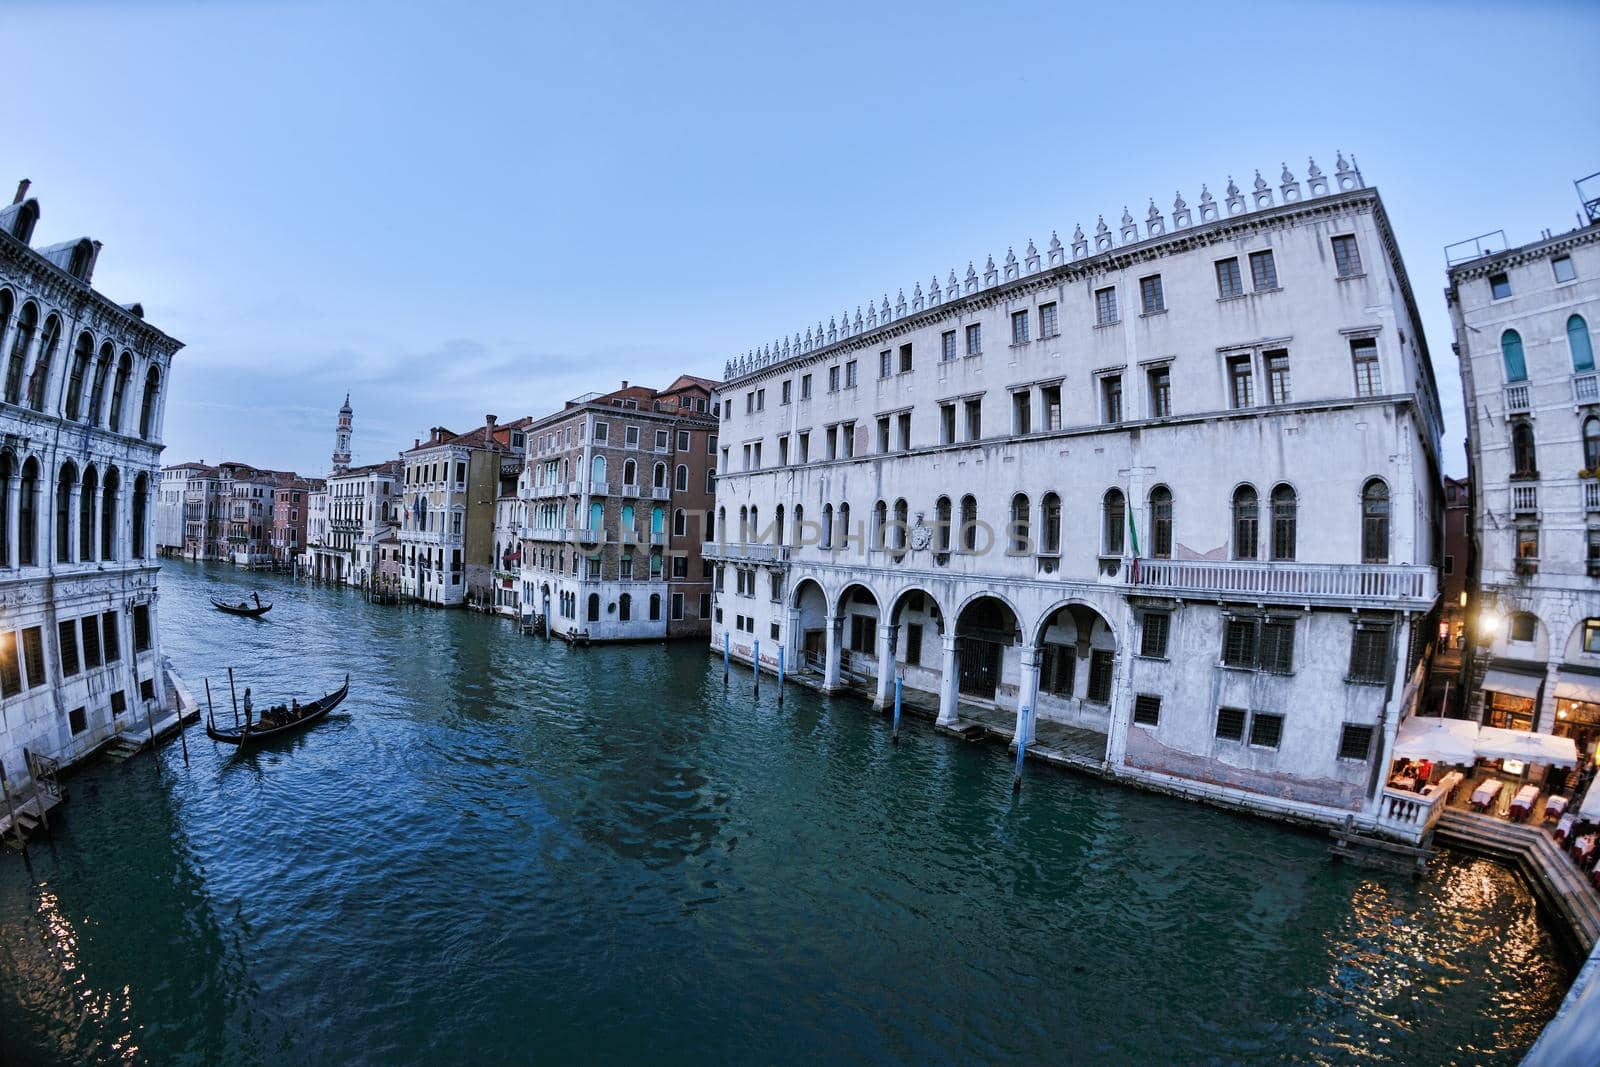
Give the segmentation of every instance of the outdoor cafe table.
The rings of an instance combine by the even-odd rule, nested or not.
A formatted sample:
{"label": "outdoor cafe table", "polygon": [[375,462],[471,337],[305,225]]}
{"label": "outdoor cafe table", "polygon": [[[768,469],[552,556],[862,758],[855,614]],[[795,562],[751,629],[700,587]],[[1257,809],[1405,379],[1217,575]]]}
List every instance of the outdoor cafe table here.
{"label": "outdoor cafe table", "polygon": [[1530,814],[1540,792],[1539,787],[1531,783],[1521,787],[1512,801],[1510,806],[1512,815],[1518,818],[1524,818]]}
{"label": "outdoor cafe table", "polygon": [[1553,795],[1547,799],[1544,814],[1546,820],[1563,816],[1566,812],[1570,798],[1559,795]]}
{"label": "outdoor cafe table", "polygon": [[1561,845],[1565,845],[1567,839],[1570,835],[1575,821],[1575,815],[1571,813],[1563,814],[1555,827],[1554,834],[1556,842]]}
{"label": "outdoor cafe table", "polygon": [[1451,771],[1440,779],[1437,785],[1437,790],[1445,795],[1445,799],[1447,803],[1452,800],[1455,789],[1463,782],[1465,776],[1459,771]]}
{"label": "outdoor cafe table", "polygon": [[1498,794],[1501,787],[1500,780],[1490,778],[1481,783],[1473,792],[1471,798],[1471,805],[1478,811],[1485,811]]}
{"label": "outdoor cafe table", "polygon": [[1573,856],[1581,863],[1587,861],[1594,852],[1596,844],[1596,835],[1592,833],[1578,839],[1573,847]]}

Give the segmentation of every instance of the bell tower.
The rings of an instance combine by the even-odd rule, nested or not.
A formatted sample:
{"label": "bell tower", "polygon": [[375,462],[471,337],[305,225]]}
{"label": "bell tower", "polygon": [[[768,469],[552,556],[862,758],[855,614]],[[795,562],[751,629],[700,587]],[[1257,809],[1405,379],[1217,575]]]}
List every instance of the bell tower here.
{"label": "bell tower", "polygon": [[336,433],[336,442],[332,457],[332,472],[336,474],[343,473],[349,469],[351,460],[351,442],[353,414],[348,393],[339,412]]}

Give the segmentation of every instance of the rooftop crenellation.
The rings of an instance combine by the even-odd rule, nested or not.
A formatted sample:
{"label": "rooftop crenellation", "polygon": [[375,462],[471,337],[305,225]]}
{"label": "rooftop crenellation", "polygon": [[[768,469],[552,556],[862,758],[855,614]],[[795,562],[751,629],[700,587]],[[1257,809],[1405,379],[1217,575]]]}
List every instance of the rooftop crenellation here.
{"label": "rooftop crenellation", "polygon": [[1347,161],[1340,150],[1331,181],[1309,156],[1304,184],[1282,163],[1276,191],[1256,168],[1248,196],[1230,174],[1220,204],[1203,182],[1198,203],[1198,220],[1179,190],[1175,193],[1169,222],[1151,197],[1142,227],[1126,204],[1116,231],[1099,215],[1091,238],[1078,223],[1068,247],[1053,228],[1047,250],[1042,255],[1031,237],[1021,259],[1010,245],[1000,266],[989,253],[981,273],[972,259],[961,278],[952,266],[943,284],[934,272],[926,289],[916,282],[908,303],[903,287],[892,304],[886,291],[879,300],[870,299],[829,319],[790,337],[781,337],[727,361],[723,378],[729,380],[835,343],[944,303],[1120,247],[1274,206],[1366,187],[1353,154]]}

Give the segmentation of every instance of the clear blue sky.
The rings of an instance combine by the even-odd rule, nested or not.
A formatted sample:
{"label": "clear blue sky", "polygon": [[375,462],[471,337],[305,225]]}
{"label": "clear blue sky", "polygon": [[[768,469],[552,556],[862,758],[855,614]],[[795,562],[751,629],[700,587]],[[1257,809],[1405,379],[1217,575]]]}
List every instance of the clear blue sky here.
{"label": "clear blue sky", "polygon": [[167,460],[235,458],[322,474],[345,391],[354,397],[357,461],[384,459],[435,423],[466,430],[489,411],[507,420],[623,379],[663,385],[681,370],[719,377],[726,357],[922,280],[1095,221],[1210,186],[1304,167],[1308,153],[1330,172],[1336,148],[1354,154],[1388,205],[1421,308],[1450,423],[1445,469],[1461,472],[1461,400],[1442,296],[1444,244],[1501,227],[1517,243],[1575,223],[1573,179],[1600,169],[1600,4],[960,4],[648,5],[94,4],[0,4],[9,89],[0,180],[34,179],[45,243],[88,233],[105,242],[96,284],[119,301],[142,300],[152,321],[182,340],[166,422]]}

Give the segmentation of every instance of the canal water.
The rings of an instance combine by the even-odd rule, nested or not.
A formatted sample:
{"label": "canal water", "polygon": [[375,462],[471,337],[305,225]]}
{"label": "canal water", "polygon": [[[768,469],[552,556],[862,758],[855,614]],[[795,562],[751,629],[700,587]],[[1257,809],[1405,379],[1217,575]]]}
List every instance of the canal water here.
{"label": "canal water", "polygon": [[[351,697],[335,716],[293,740],[241,757],[191,733],[187,765],[176,744],[123,765],[96,765],[75,776],[57,833],[22,857],[0,854],[0,1063],[292,1064],[887,1062],[930,1064],[1117,1062],[1514,1063],[1554,1011],[1571,976],[1518,880],[1489,861],[1444,853],[1424,881],[1331,863],[1324,838],[1038,768],[1016,798],[1003,750],[951,740],[914,721],[898,746],[862,700],[753,688],[745,671],[724,688],[720,661],[687,644],[577,650],[517,635],[505,621],[474,614],[369,606],[355,593],[181,562],[164,565],[160,619],[167,652],[197,694],[208,677],[222,718],[229,719],[226,665],[264,702],[321,694],[352,674]],[[261,622],[217,614],[206,596],[239,598],[255,587],[276,606]]]}

